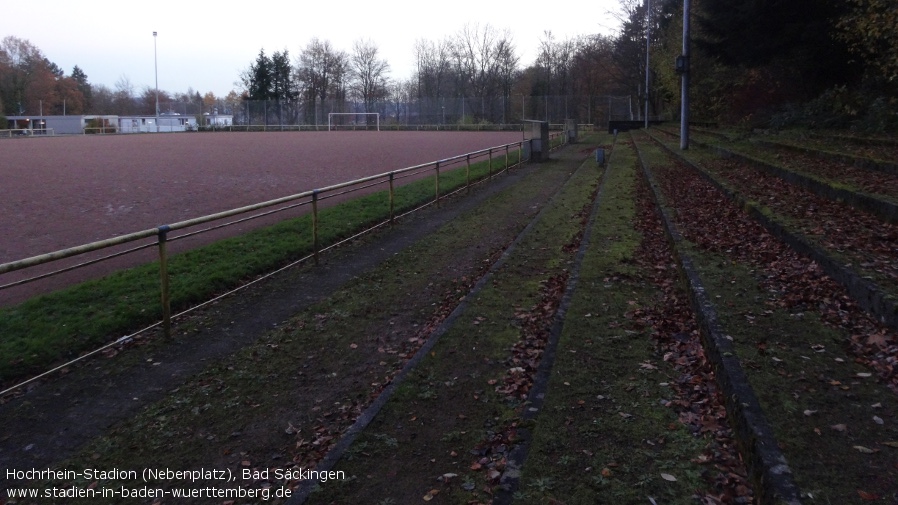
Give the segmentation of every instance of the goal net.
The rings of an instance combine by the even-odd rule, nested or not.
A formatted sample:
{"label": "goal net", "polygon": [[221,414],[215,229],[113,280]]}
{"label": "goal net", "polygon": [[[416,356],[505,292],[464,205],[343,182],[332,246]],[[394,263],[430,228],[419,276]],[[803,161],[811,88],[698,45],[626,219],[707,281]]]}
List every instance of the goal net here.
{"label": "goal net", "polygon": [[328,113],[328,131],[335,130],[366,130],[370,128],[376,128],[377,131],[380,131],[380,113],[332,113]]}

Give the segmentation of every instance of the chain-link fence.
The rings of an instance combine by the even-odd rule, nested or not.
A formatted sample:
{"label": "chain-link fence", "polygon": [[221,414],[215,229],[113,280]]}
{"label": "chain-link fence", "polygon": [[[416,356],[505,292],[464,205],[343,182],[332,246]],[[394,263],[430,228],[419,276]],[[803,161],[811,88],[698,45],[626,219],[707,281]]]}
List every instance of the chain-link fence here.
{"label": "chain-link fence", "polygon": [[[555,124],[574,118],[579,124],[605,125],[610,119],[630,119],[639,116],[638,107],[634,107],[632,97],[599,95],[531,96],[511,95],[502,97],[453,97],[431,98],[403,97],[366,103],[360,101],[331,99],[310,101],[242,101],[230,102],[221,99],[212,104],[173,102],[160,104],[160,109],[166,113],[195,116],[199,126],[211,124],[216,116],[230,116],[229,123],[236,126],[260,126],[264,125],[307,126],[311,129],[327,129],[328,114],[333,112],[348,113],[376,112],[380,114],[381,126],[488,125],[519,124],[524,120],[542,120]],[[340,116],[340,125],[373,125],[373,119],[363,116]]]}

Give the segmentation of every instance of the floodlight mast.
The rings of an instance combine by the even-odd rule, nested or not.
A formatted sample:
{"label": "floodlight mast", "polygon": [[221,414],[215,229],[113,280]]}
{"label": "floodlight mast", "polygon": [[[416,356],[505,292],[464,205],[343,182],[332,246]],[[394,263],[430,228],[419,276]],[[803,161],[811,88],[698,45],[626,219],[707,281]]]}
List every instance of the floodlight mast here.
{"label": "floodlight mast", "polygon": [[649,129],[649,105],[650,101],[649,97],[650,81],[650,51],[651,29],[652,16],[651,15],[651,0],[646,0],[646,43],[645,84],[644,128]]}
{"label": "floodlight mast", "polygon": [[682,63],[681,86],[681,113],[680,146],[680,150],[688,150],[689,146],[689,107],[690,63],[690,20],[691,0],[684,0],[683,29]]}
{"label": "floodlight mast", "polygon": [[157,32],[153,30],[154,42],[154,60],[155,82],[155,115],[156,131],[159,132],[159,103],[158,80],[158,62],[156,44],[157,36]]}

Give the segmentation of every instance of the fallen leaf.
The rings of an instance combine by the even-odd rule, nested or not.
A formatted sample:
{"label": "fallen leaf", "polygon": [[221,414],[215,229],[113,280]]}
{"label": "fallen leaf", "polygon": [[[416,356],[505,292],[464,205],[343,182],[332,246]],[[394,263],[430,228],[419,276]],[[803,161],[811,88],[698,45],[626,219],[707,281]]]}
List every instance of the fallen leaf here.
{"label": "fallen leaf", "polygon": [[877,334],[870,335],[867,340],[867,345],[874,345],[882,349],[888,348],[888,340],[884,334],[880,333],[875,333]]}
{"label": "fallen leaf", "polygon": [[357,344],[353,343],[349,345],[351,349],[355,349],[359,346]]}
{"label": "fallen leaf", "polygon": [[857,377],[865,378],[873,376],[872,375],[872,373],[865,372],[861,372],[856,374]]}
{"label": "fallen leaf", "polygon": [[863,446],[853,446],[853,448],[864,454],[872,454],[876,452],[878,451],[867,448]]}
{"label": "fallen leaf", "polygon": [[858,494],[861,498],[862,499],[866,501],[874,501],[879,500],[879,496],[875,494],[866,492],[861,490],[857,490]]}
{"label": "fallen leaf", "polygon": [[678,480],[673,475],[665,473],[661,473],[660,475],[664,480],[672,482],[676,482]]}
{"label": "fallen leaf", "polygon": [[804,413],[805,416],[810,416],[818,412],[815,410],[805,410]]}
{"label": "fallen leaf", "polygon": [[898,448],[898,441],[889,441],[887,442],[883,442],[882,444],[890,447],[897,448]]}
{"label": "fallen leaf", "polygon": [[878,416],[873,416],[873,419],[876,424],[883,425],[884,423],[883,419]]}
{"label": "fallen leaf", "polygon": [[612,474],[611,470],[608,468],[606,467],[601,470],[601,474],[602,476],[607,478],[611,476]]}
{"label": "fallen leaf", "polygon": [[841,432],[842,432],[846,431],[847,427],[845,424],[838,424],[830,426],[832,427],[830,428],[836,431]]}

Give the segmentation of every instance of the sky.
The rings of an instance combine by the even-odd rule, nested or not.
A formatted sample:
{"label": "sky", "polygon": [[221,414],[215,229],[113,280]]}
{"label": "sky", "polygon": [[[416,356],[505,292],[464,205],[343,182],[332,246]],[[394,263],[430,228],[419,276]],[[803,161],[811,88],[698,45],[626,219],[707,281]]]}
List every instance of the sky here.
{"label": "sky", "polygon": [[0,20],[0,38],[11,35],[29,41],[69,75],[76,64],[86,73],[91,84],[102,84],[112,88],[124,75],[139,93],[145,87],[154,88],[158,77],[158,89],[173,92],[195,91],[223,96],[233,89],[240,91],[239,76],[254,61],[261,48],[268,54],[287,49],[292,61],[313,37],[330,41],[335,48],[349,53],[355,40],[370,39],[390,65],[392,79],[408,79],[414,70],[414,44],[419,39],[438,41],[457,33],[467,24],[510,31],[523,66],[534,62],[543,32],[550,30],[557,40],[591,34],[615,35],[620,25],[614,15],[619,9],[619,0],[593,0],[589,2],[525,2],[453,0],[442,2],[395,0],[381,3],[374,1],[280,0],[237,2],[198,0],[158,0],[145,2],[48,0],[37,2],[22,0],[5,2]]}

